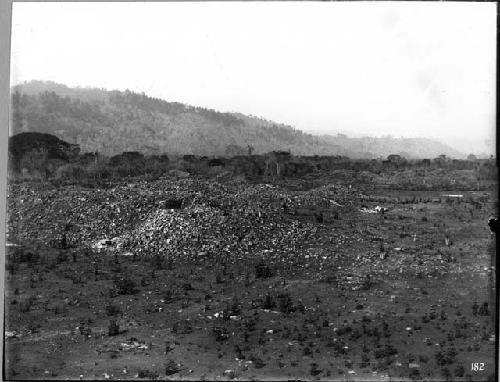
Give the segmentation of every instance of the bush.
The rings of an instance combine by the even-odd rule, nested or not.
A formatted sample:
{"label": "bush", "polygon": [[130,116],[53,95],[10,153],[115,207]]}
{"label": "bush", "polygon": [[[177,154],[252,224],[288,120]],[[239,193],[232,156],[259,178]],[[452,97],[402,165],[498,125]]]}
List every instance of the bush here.
{"label": "bush", "polygon": [[457,377],[463,377],[465,373],[465,369],[463,365],[460,365],[455,368],[454,375]]}
{"label": "bush", "polygon": [[125,278],[118,279],[114,281],[114,287],[118,295],[129,295],[137,293],[138,291],[136,288],[136,283],[131,279],[127,277],[123,277]]}
{"label": "bush", "polygon": [[255,265],[255,272],[256,278],[269,278],[274,276],[276,271],[272,268],[262,260],[260,262]]}
{"label": "bush", "polygon": [[368,367],[370,363],[370,359],[368,355],[364,353],[363,353],[361,357],[361,362],[360,367],[363,368]]}
{"label": "bush", "polygon": [[311,366],[310,373],[312,376],[316,376],[322,372],[322,370],[318,368],[318,364],[316,363],[312,363]]}
{"label": "bush", "polygon": [[286,292],[278,294],[278,302],[279,310],[284,313],[286,314],[290,313],[294,311],[292,300],[289,293]]}
{"label": "bush", "polygon": [[479,309],[478,314],[481,316],[488,316],[489,314],[488,302],[484,302]]}
{"label": "bush", "polygon": [[145,369],[142,369],[138,371],[138,377],[141,378],[145,378],[149,379],[154,380],[158,379],[159,375],[156,372]]}
{"label": "bush", "polygon": [[108,328],[108,335],[110,336],[114,336],[120,334],[120,330],[119,325],[116,320],[110,320]]}
{"label": "bush", "polygon": [[109,304],[105,306],[106,314],[109,316],[113,316],[117,315],[121,313],[121,309],[118,305],[114,304]]}
{"label": "bush", "polygon": [[429,361],[429,357],[426,355],[419,355],[419,361],[422,363],[427,363]]}
{"label": "bush", "polygon": [[18,263],[11,261],[7,261],[6,264],[6,270],[12,275],[13,275],[18,271],[20,267]]}
{"label": "bush", "polygon": [[438,365],[439,366],[443,366],[447,365],[452,364],[455,362],[456,351],[453,349],[449,349],[447,352],[439,351],[435,353],[435,358]]}
{"label": "bush", "polygon": [[57,264],[60,264],[67,261],[69,257],[67,253],[63,251],[60,251],[57,255],[56,260]]}
{"label": "bush", "polygon": [[228,330],[224,327],[219,326],[215,326],[213,329],[213,333],[217,342],[223,342],[229,339],[229,334]]}
{"label": "bush", "polygon": [[172,331],[176,334],[188,334],[193,332],[193,328],[189,320],[181,320],[181,321],[177,321],[173,326]]}
{"label": "bush", "polygon": [[420,379],[421,375],[420,377],[420,371],[417,369],[411,369],[409,374],[409,378],[414,379]]}
{"label": "bush", "polygon": [[9,262],[16,263],[28,263],[29,265],[33,265],[38,262],[39,262],[41,256],[37,253],[32,252],[31,250],[26,250],[21,248],[16,250],[11,254],[9,254],[8,258]]}
{"label": "bush", "polygon": [[267,293],[264,299],[262,306],[263,309],[272,309],[277,306],[274,298],[272,294],[268,293]]}
{"label": "bush", "polygon": [[452,375],[449,369],[448,368],[444,368],[443,367],[442,372],[443,375],[446,381],[450,380],[450,379]]}
{"label": "bush", "polygon": [[255,355],[251,355],[250,358],[250,359],[253,363],[255,367],[255,368],[260,369],[264,367],[266,365],[264,361],[259,357]]}
{"label": "bush", "polygon": [[172,360],[168,360],[165,366],[165,374],[168,376],[178,373],[181,370],[178,364]]}
{"label": "bush", "polygon": [[19,304],[19,309],[21,313],[25,313],[30,312],[36,299],[34,296],[30,296],[30,297],[26,299],[21,301]]}
{"label": "bush", "polygon": [[375,350],[374,354],[377,359],[385,357],[389,357],[398,353],[397,350],[392,345],[388,344],[384,347],[384,348],[376,350]]}

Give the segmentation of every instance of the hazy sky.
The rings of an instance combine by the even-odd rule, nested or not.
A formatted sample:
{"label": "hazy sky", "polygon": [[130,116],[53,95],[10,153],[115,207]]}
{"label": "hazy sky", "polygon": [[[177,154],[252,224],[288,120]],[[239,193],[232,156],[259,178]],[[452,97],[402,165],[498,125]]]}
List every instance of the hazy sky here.
{"label": "hazy sky", "polygon": [[433,2],[429,3],[373,2],[230,2],[170,2],[166,3],[17,3],[13,4],[11,79],[12,84],[34,79],[50,80],[70,85],[103,87],[109,89],[129,89],[171,101],[176,101],[228,111],[238,111],[289,124],[306,131],[314,132],[404,136],[423,136],[462,139],[462,144],[479,148],[487,138],[494,144],[495,115],[496,37],[496,3]]}

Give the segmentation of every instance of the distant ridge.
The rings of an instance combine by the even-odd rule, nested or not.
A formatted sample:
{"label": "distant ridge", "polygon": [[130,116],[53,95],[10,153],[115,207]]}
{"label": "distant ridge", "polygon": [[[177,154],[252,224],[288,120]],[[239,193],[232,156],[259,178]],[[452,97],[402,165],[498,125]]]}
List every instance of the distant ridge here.
{"label": "distant ridge", "polygon": [[251,146],[256,154],[277,150],[288,150],[297,155],[344,155],[353,158],[374,158],[385,157],[391,154],[401,154],[411,158],[434,158],[441,154],[462,159],[463,154],[440,142],[425,138],[373,138],[369,137],[351,138],[341,135],[333,136],[329,135],[315,136],[286,125],[239,113],[229,113],[167,101],[128,91],[109,91],[104,89],[72,87],[48,81],[31,81],[12,87],[12,122],[11,135],[23,132],[38,132],[52,134],[72,144],[78,144],[83,152],[98,151],[104,154],[111,155],[127,151],[138,151],[148,154],[166,153],[222,156],[246,154]]}

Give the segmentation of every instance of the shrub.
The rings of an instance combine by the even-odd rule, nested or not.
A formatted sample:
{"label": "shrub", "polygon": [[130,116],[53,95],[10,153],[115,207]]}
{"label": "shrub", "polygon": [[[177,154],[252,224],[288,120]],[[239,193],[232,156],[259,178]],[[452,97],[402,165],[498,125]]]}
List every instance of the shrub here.
{"label": "shrub", "polygon": [[19,305],[19,309],[21,313],[26,313],[30,311],[31,310],[36,299],[34,296],[30,296],[30,297],[26,299],[21,301]]}
{"label": "shrub", "polygon": [[177,334],[188,334],[193,332],[193,327],[189,320],[180,320],[182,321],[177,321],[173,326],[172,331]]}
{"label": "shrub", "polygon": [[106,314],[109,316],[113,316],[117,315],[121,313],[121,309],[118,305],[114,304],[109,304],[105,306]]}
{"label": "shrub", "polygon": [[18,271],[20,267],[18,263],[11,261],[7,261],[6,264],[6,270],[12,275],[13,275]]}
{"label": "shrub", "polygon": [[168,376],[178,373],[181,370],[178,364],[172,360],[168,360],[166,363],[165,368],[165,374]]}
{"label": "shrub", "polygon": [[419,355],[419,361],[422,363],[427,363],[429,361],[429,357],[426,355]]}
{"label": "shrub", "polygon": [[221,342],[225,341],[229,339],[229,334],[228,330],[224,327],[219,326],[215,326],[213,329],[213,333],[217,342]]}
{"label": "shrub", "polygon": [[116,320],[110,320],[108,328],[108,335],[110,336],[114,336],[120,334],[120,330],[119,325]]}
{"label": "shrub", "polygon": [[278,302],[279,310],[284,313],[287,314],[293,312],[294,308],[290,294],[288,292],[285,292],[278,294]]}
{"label": "shrub", "polygon": [[61,303],[58,303],[53,306],[53,311],[55,315],[62,314],[67,312],[67,309],[65,305]]}
{"label": "shrub", "polygon": [[255,266],[255,272],[256,278],[269,278],[274,276],[276,271],[262,260],[260,261]]}
{"label": "shrub", "polygon": [[40,255],[37,253],[32,252],[31,250],[27,250],[22,248],[18,249],[16,249],[8,258],[9,262],[11,261],[14,263],[28,263],[29,265],[33,265],[38,262],[40,261]]}
{"label": "shrub", "polygon": [[312,376],[316,376],[322,372],[322,370],[318,368],[318,367],[317,363],[312,363],[311,366],[310,373]]}
{"label": "shrub", "polygon": [[417,369],[411,369],[409,373],[409,378],[414,379],[420,379],[421,375],[420,377],[420,371]]}
{"label": "shrub", "polygon": [[67,261],[69,257],[67,253],[63,251],[60,251],[57,255],[56,260],[57,264],[60,264]]}
{"label": "shrub", "polygon": [[250,358],[250,359],[253,363],[256,368],[258,369],[262,368],[266,365],[264,361],[259,357],[255,355],[251,355]]}
{"label": "shrub", "polygon": [[395,349],[392,345],[388,344],[383,348],[381,349],[375,350],[374,354],[377,359],[385,357],[389,357],[393,355],[397,354],[397,349]]}
{"label": "shrub", "polygon": [[363,368],[368,367],[370,362],[370,360],[369,356],[365,353],[363,353],[361,357],[361,362],[360,367]]}
{"label": "shrub", "polygon": [[460,378],[464,376],[465,372],[465,367],[462,365],[460,365],[455,368],[454,374],[456,377],[460,377]]}
{"label": "shrub", "polygon": [[452,375],[449,369],[445,367],[445,368],[442,369],[442,373],[445,379],[446,380],[450,380],[450,379]]}
{"label": "shrub", "polygon": [[479,309],[478,314],[481,316],[488,316],[489,314],[488,302],[484,302]]}
{"label": "shrub", "polygon": [[267,293],[264,299],[263,306],[262,304],[263,309],[271,309],[275,307],[276,305],[275,299],[274,298],[272,294],[268,293]]}
{"label": "shrub", "polygon": [[136,284],[133,280],[127,277],[123,277],[125,278],[121,278],[114,281],[114,287],[118,295],[129,295],[137,293]]}
{"label": "shrub", "polygon": [[452,364],[455,362],[456,351],[453,349],[449,349],[447,352],[439,351],[435,353],[435,358],[438,365],[439,366],[443,366],[447,365]]}
{"label": "shrub", "polygon": [[154,380],[158,379],[159,375],[156,372],[145,369],[142,369],[138,371],[138,377],[141,378],[147,378],[153,380]]}

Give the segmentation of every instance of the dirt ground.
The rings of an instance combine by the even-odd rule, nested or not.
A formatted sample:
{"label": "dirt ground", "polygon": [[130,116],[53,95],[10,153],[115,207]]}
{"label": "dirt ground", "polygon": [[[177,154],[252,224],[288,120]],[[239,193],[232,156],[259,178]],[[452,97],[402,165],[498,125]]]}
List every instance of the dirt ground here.
{"label": "dirt ground", "polygon": [[[244,183],[200,180],[195,183],[166,179],[153,184],[141,181],[118,185],[113,189],[53,188],[27,184],[9,187],[9,229],[6,280],[6,319],[5,368],[8,379],[289,380],[493,380],[495,344],[492,301],[494,238],[487,225],[488,217],[495,215],[496,191],[400,191],[335,185],[335,179],[324,179],[322,187],[301,189],[299,180]],[[127,238],[123,247],[91,248],[100,238]],[[180,196],[191,203],[179,209],[162,208],[165,197]],[[161,195],[151,203],[149,190],[163,190]],[[113,222],[105,211],[116,209]],[[388,209],[383,213],[373,210],[377,205]]]}

